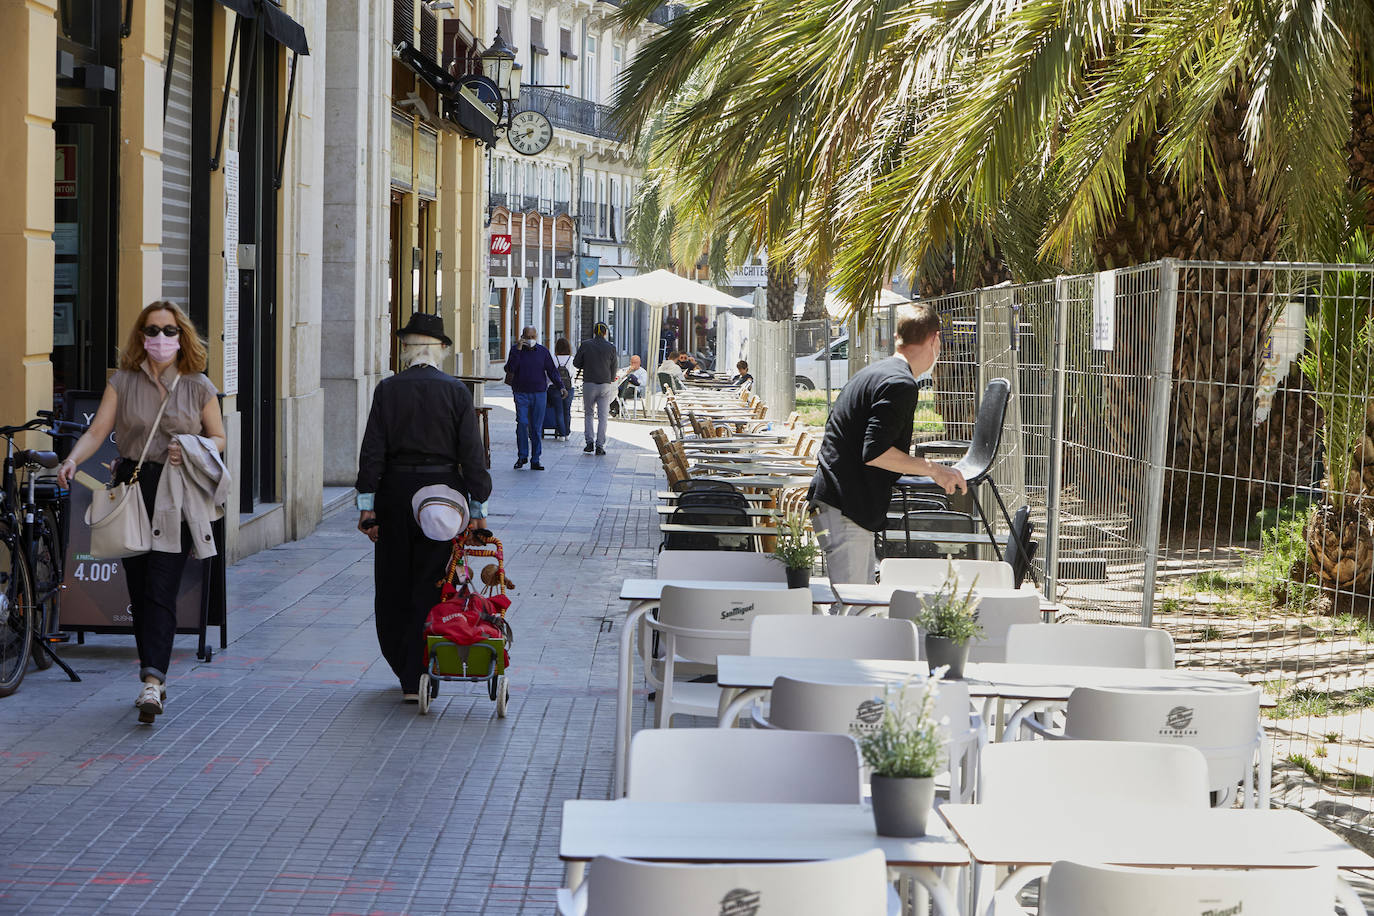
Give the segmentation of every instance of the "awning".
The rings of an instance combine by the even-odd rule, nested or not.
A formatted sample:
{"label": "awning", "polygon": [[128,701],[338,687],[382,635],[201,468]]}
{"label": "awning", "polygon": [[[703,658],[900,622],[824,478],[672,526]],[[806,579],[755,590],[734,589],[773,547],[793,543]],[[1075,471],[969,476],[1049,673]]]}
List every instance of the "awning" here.
{"label": "awning", "polygon": [[[309,50],[304,28],[294,19],[274,4],[265,0],[259,0],[264,20],[264,29],[266,34],[288,49],[299,55],[308,56]],[[227,6],[232,6],[236,3],[242,4],[245,0],[219,0]]]}
{"label": "awning", "polygon": [[443,109],[444,119],[459,126],[465,132],[487,146],[495,146],[496,142],[495,124],[491,120],[487,109],[473,102],[463,94],[444,97]]}
{"label": "awning", "polygon": [[221,5],[234,12],[241,17],[246,18],[255,18],[257,14],[256,8],[257,0],[217,0]]}

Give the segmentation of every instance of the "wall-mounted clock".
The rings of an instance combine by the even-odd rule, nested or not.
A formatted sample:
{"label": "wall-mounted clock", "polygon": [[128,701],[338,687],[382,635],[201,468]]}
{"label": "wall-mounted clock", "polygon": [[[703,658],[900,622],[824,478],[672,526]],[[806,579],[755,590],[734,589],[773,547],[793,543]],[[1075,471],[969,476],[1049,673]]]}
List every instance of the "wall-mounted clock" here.
{"label": "wall-mounted clock", "polygon": [[507,134],[508,139],[513,149],[524,155],[535,155],[546,149],[552,140],[553,129],[548,117],[537,111],[527,110],[513,114]]}

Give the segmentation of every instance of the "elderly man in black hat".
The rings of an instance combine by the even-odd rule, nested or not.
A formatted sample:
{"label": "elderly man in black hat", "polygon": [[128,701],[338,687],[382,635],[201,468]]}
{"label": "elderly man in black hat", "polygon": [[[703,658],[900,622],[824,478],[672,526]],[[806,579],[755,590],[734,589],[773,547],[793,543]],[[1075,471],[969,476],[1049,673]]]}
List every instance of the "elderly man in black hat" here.
{"label": "elderly man in black hat", "polygon": [[402,371],[377,384],[360,452],[356,489],[360,530],[375,542],[375,618],[381,652],[398,678],[406,702],[418,702],[419,677],[423,670],[423,627],[430,608],[439,601],[439,582],[451,554],[451,542],[431,540],[421,529],[411,509],[415,492],[438,484],[451,487],[467,499],[473,526],[483,524],[493,483],[485,464],[483,443],[470,392],[460,380],[440,370],[440,362],[452,343],[439,316],[416,313],[400,331]]}

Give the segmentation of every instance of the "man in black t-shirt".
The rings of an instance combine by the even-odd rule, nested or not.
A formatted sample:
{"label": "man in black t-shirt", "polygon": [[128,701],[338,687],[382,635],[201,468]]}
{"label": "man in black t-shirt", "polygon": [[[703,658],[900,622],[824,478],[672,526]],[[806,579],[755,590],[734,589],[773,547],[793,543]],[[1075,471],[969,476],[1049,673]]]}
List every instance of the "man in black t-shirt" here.
{"label": "man in black t-shirt", "polygon": [[901,475],[928,475],[948,493],[968,490],[961,472],[909,454],[919,390],[917,378],[934,367],[940,352],[939,317],[932,306],[919,302],[897,321],[894,356],[875,362],[856,373],[840,392],[829,414],[808,499],[816,513],[815,525],[832,583],[872,583],[875,579],[876,556],[873,533],[883,527],[890,503],[892,486]]}

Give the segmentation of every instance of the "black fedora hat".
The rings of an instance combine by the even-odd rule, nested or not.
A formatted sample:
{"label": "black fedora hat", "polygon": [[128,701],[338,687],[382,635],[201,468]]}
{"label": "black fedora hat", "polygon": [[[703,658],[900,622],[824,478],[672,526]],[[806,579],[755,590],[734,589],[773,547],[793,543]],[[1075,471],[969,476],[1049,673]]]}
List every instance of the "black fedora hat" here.
{"label": "black fedora hat", "polygon": [[397,337],[411,334],[422,335],[438,339],[446,346],[452,346],[452,341],[444,332],[444,326],[442,318],[436,315],[419,312],[415,312],[411,316],[406,326],[396,331]]}

